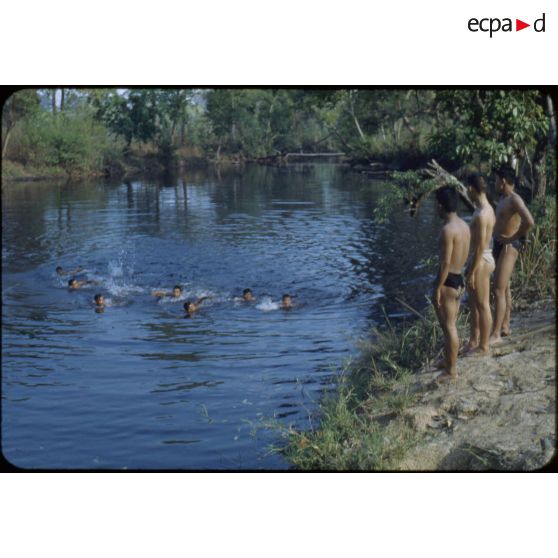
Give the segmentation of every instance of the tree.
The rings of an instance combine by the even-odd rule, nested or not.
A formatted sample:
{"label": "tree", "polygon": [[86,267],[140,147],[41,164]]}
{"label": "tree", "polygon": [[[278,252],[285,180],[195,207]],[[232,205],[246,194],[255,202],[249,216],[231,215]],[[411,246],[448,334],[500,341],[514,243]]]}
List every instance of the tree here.
{"label": "tree", "polygon": [[159,108],[160,128],[160,133],[168,135],[171,141],[174,139],[175,133],[179,126],[181,129],[181,144],[184,141],[183,132],[187,119],[187,109],[190,103],[192,92],[186,89],[168,89],[158,91],[157,102]]}
{"label": "tree", "polygon": [[431,137],[431,147],[456,165],[474,164],[480,166],[483,162],[490,168],[494,168],[504,163],[510,164],[523,181],[528,184],[536,197],[542,194],[534,182],[533,157],[538,154],[537,165],[541,165],[540,159],[548,143],[549,115],[545,113],[545,97],[536,91],[453,90],[436,92],[436,103],[443,116],[439,127]]}
{"label": "tree", "polygon": [[39,108],[39,98],[36,90],[30,89],[26,89],[16,92],[9,97],[3,106],[2,115],[2,125],[3,129],[2,138],[2,157],[6,156],[5,155],[11,133],[18,122],[34,113]]}
{"label": "tree", "polygon": [[154,138],[156,128],[155,122],[157,115],[154,90],[146,90],[132,89],[123,94],[113,91],[105,95],[91,95],[92,102],[96,108],[98,118],[105,123],[112,133],[125,139],[128,148],[132,141],[146,142]]}
{"label": "tree", "polygon": [[206,98],[207,102],[206,117],[212,127],[214,138],[214,146],[218,159],[222,148],[231,153],[254,157],[263,157],[279,155],[304,148],[310,149],[330,136],[315,107],[319,104],[318,96],[302,90],[268,89],[254,89],[232,90],[219,89],[208,91]]}

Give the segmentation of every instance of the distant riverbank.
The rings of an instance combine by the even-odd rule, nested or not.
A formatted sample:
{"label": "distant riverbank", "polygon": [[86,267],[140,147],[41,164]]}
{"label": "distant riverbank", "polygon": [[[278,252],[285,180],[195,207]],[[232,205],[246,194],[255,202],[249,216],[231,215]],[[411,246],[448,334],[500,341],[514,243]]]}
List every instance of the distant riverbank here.
{"label": "distant riverbank", "polygon": [[190,157],[179,160],[169,167],[160,162],[157,156],[153,154],[132,154],[119,160],[111,162],[111,164],[102,168],[96,168],[85,170],[68,172],[65,168],[58,165],[49,166],[45,165],[23,165],[22,163],[4,159],[2,163],[2,181],[10,182],[35,181],[54,179],[69,179],[76,180],[95,177],[124,178],[147,174],[161,174],[170,170],[176,170],[211,165],[211,161],[202,157]]}
{"label": "distant riverbank", "polygon": [[374,178],[384,178],[392,171],[400,168],[395,160],[388,164],[384,162],[370,162],[343,156],[328,157],[324,155],[313,157],[314,154],[302,154],[294,153],[281,156],[250,158],[237,155],[222,155],[218,158],[199,154],[193,154],[188,150],[187,154],[180,154],[169,162],[162,159],[156,151],[144,149],[131,151],[121,157],[112,159],[106,165],[93,168],[69,171],[60,165],[41,165],[25,164],[5,158],[2,161],[2,180],[6,182],[35,181],[54,179],[79,179],[103,176],[110,178],[125,178],[148,174],[154,175],[212,166],[223,168],[241,168],[248,165],[283,166],[292,163],[311,164],[325,162],[333,162],[347,166],[351,171]]}

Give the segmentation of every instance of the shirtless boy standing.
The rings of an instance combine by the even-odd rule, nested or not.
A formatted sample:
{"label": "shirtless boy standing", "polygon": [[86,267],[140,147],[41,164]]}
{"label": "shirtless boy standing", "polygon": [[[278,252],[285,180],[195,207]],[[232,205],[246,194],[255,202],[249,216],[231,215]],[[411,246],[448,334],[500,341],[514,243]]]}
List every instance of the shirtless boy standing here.
{"label": "shirtless boy standing", "polygon": [[440,263],[433,296],[433,302],[445,339],[445,364],[444,371],[435,380],[439,382],[457,378],[457,359],[459,343],[456,321],[459,305],[459,299],[464,288],[462,269],[467,258],[470,242],[470,231],[466,223],[457,215],[458,195],[454,188],[446,186],[436,191],[439,214],[445,221],[440,234]]}
{"label": "shirtless boy standing", "polygon": [[469,297],[471,330],[469,341],[465,349],[466,356],[483,356],[489,353],[489,340],[492,324],[492,317],[490,307],[490,275],[495,271],[495,262],[490,245],[495,222],[495,214],[486,196],[487,185],[484,176],[477,174],[472,174],[467,177],[468,194],[476,207],[470,224],[471,238],[471,254],[466,273],[466,280]]}
{"label": "shirtless boy standing", "polygon": [[514,191],[515,179],[515,173],[511,167],[505,166],[496,171],[496,185],[501,196],[496,209],[496,220],[494,230],[493,252],[496,263],[496,268],[494,281],[495,313],[493,328],[490,338],[490,344],[496,344],[501,342],[501,336],[510,335],[510,318],[512,301],[510,285],[511,276],[519,253],[519,249],[527,232],[534,226],[534,219],[520,196]]}

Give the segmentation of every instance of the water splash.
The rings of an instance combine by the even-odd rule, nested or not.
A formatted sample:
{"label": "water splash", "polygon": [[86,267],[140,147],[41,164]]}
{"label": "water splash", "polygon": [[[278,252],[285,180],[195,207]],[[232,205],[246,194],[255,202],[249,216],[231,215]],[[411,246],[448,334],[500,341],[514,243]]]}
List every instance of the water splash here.
{"label": "water splash", "polygon": [[122,248],[117,259],[109,260],[107,265],[108,269],[108,277],[103,281],[105,289],[114,296],[119,297],[124,297],[131,294],[138,293],[142,293],[146,291],[145,287],[133,284],[129,279],[133,274],[134,270],[133,261],[134,257],[134,253]]}
{"label": "water splash", "polygon": [[[198,287],[184,288],[184,285],[182,293],[179,297],[161,297],[158,302],[161,304],[166,304],[179,302],[189,300],[196,300],[203,297],[207,297],[209,300],[205,301],[204,304],[212,302],[218,302],[226,299],[212,290]],[[152,290],[169,291],[173,289],[165,288],[157,288]]]}
{"label": "water splash", "polygon": [[280,308],[280,304],[272,301],[271,297],[270,297],[264,296],[266,297],[262,297],[262,299],[260,303],[256,305],[256,309],[263,311],[270,311],[277,310]]}

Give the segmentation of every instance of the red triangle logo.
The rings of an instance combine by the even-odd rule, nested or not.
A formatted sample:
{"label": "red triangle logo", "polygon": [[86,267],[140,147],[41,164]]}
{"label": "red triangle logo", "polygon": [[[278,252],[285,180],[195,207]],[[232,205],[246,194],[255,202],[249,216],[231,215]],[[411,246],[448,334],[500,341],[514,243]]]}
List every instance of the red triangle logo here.
{"label": "red triangle logo", "polygon": [[530,26],[530,24],[524,22],[518,19],[516,19],[516,31],[519,31],[526,28]]}

